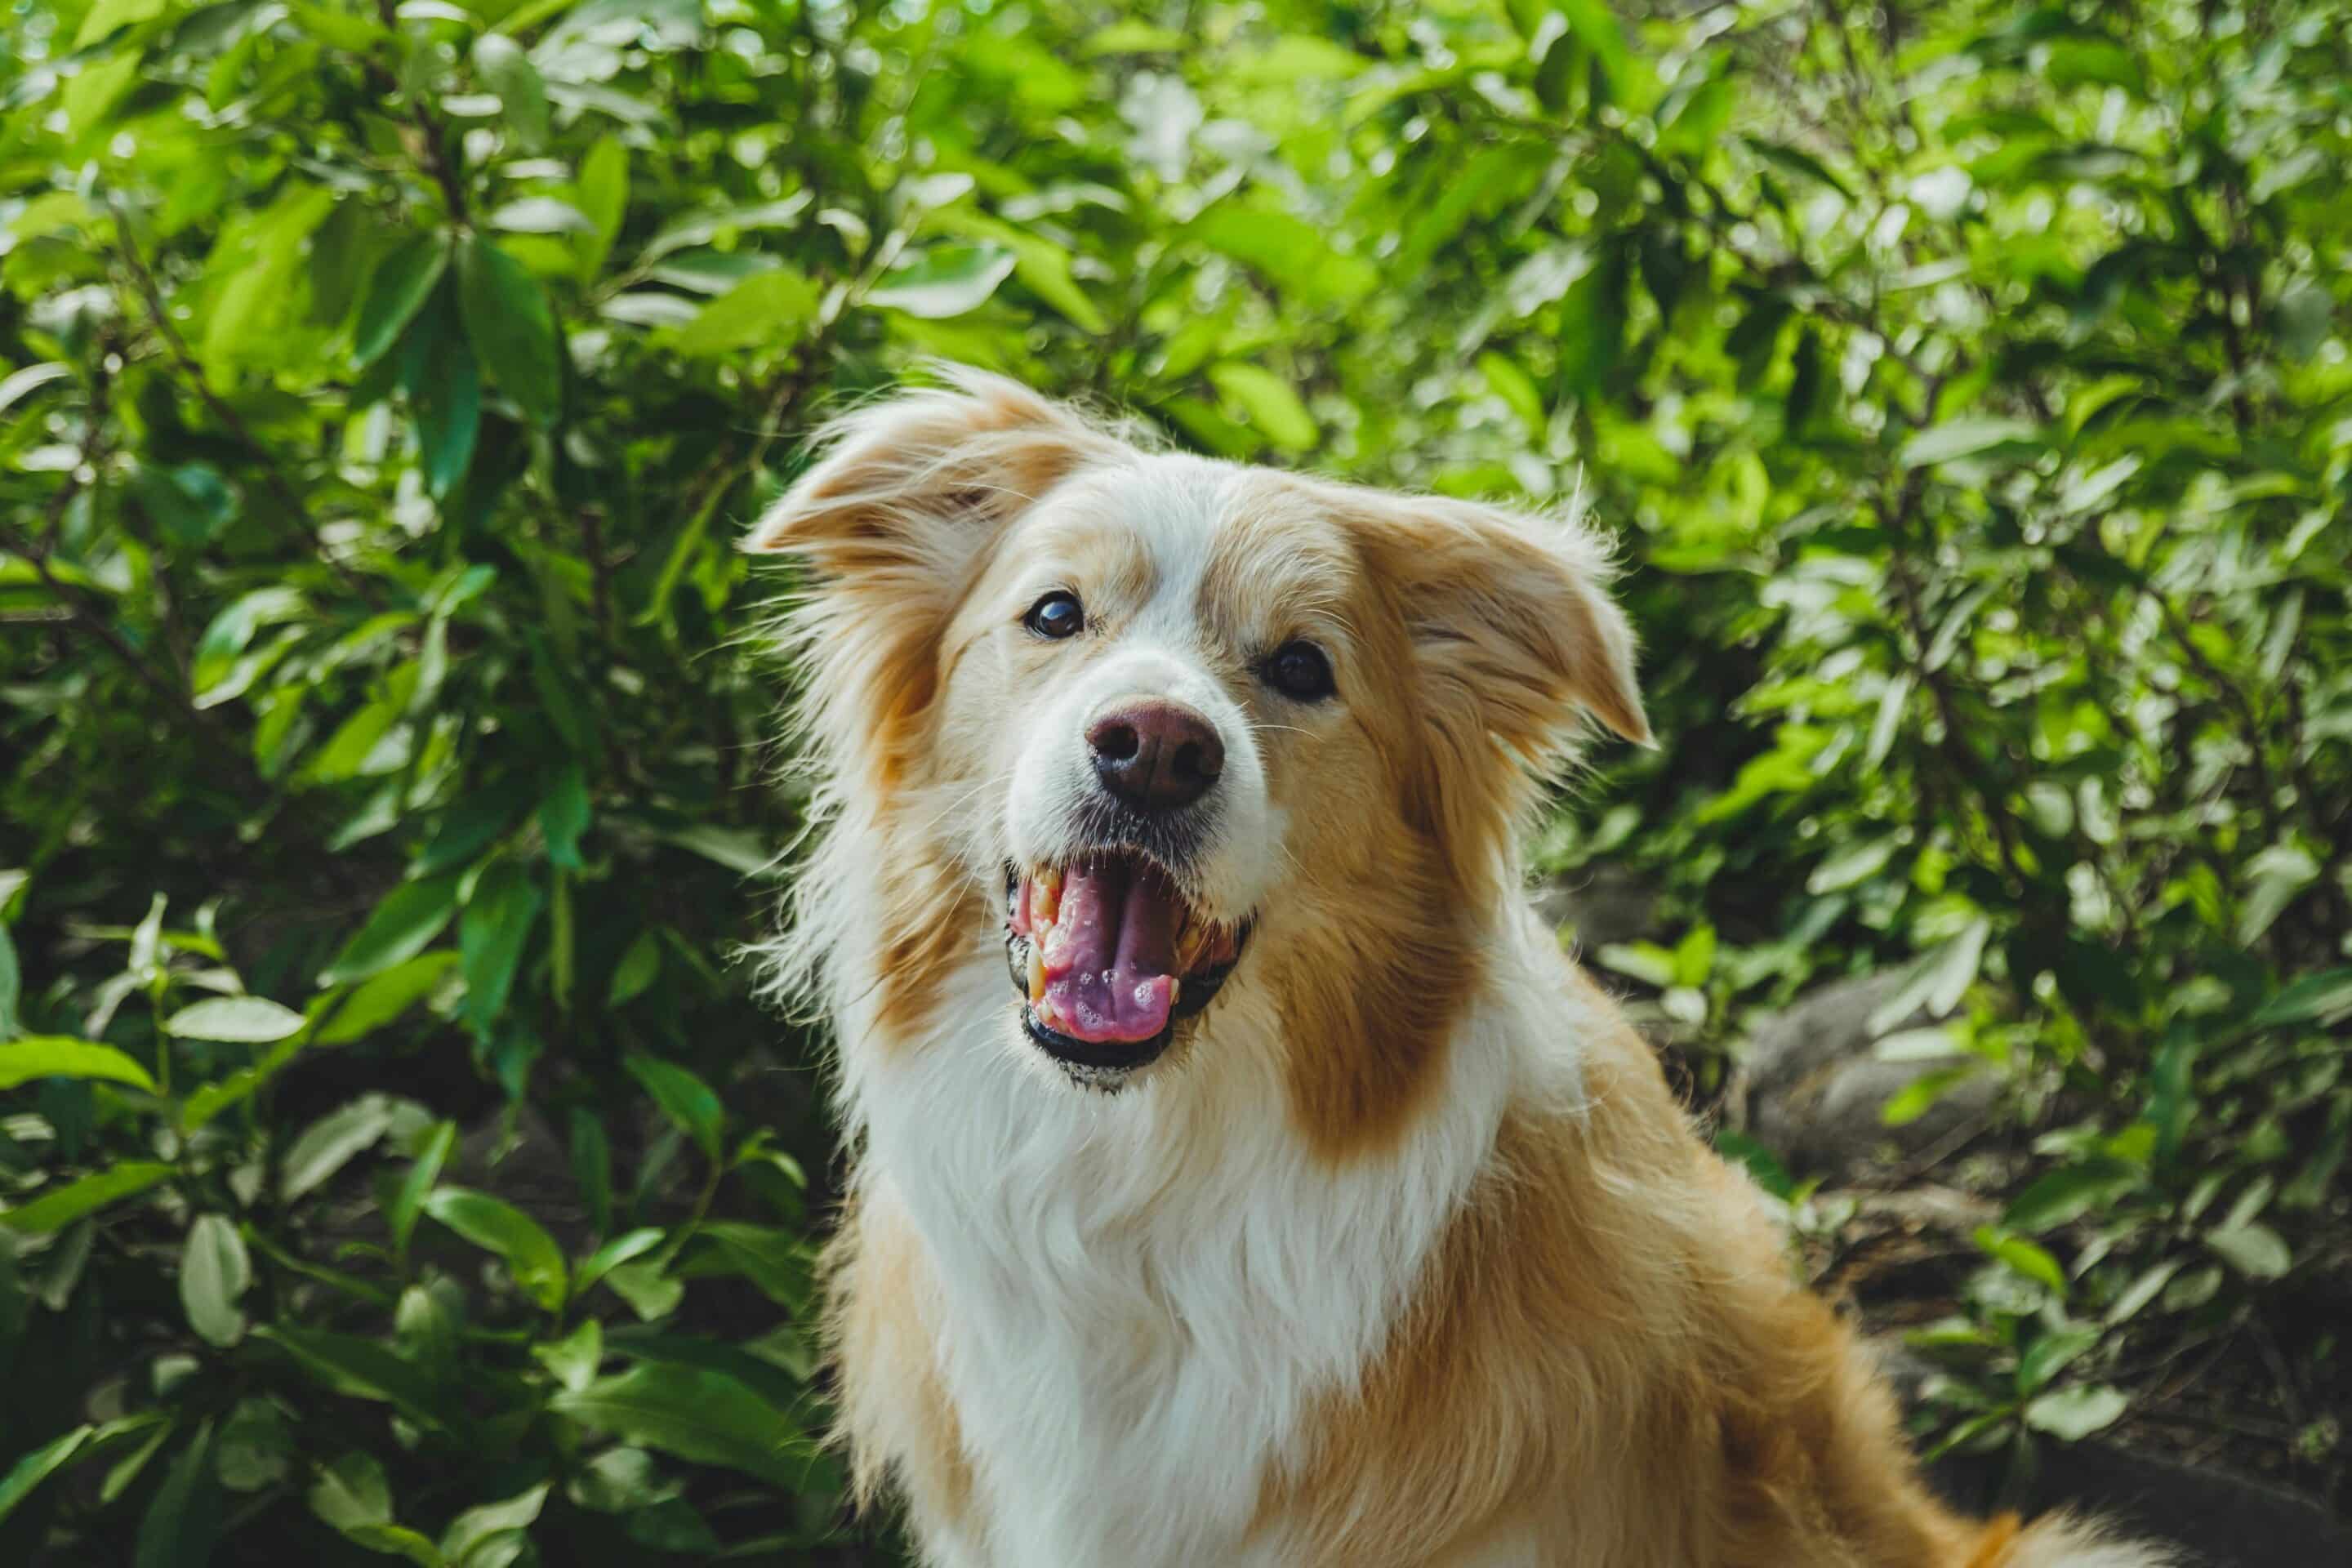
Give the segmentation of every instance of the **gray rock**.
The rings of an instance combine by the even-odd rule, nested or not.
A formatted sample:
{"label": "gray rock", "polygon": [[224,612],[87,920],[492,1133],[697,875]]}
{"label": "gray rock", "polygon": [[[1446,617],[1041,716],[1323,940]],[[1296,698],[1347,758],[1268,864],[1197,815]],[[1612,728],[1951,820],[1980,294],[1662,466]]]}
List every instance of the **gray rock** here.
{"label": "gray rock", "polygon": [[1530,897],[1540,915],[1555,927],[1571,931],[1577,946],[1588,953],[1602,946],[1659,935],[1659,899],[1654,886],[1619,867],[1600,863],[1548,879],[1531,890]]}
{"label": "gray rock", "polygon": [[1882,1118],[1888,1102],[1927,1076],[1975,1060],[1958,1052],[1896,1061],[1880,1060],[1874,1053],[1879,1039],[1944,1021],[1921,1010],[1884,1028],[1873,1029],[1871,1017],[1897,995],[1909,977],[1905,971],[1889,971],[1822,985],[1754,1027],[1743,1063],[1743,1085],[1734,1102],[1744,1109],[1744,1130],[1780,1155],[1793,1171],[1853,1180],[1937,1146],[1981,1118],[1998,1094],[1999,1083],[1990,1071],[1980,1071],[1947,1089],[1924,1114],[1900,1127],[1888,1127]]}

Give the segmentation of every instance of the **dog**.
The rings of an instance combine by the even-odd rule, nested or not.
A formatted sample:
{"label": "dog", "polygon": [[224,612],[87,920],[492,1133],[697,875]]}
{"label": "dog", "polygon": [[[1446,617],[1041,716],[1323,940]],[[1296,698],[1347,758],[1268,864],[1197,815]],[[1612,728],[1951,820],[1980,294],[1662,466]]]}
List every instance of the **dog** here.
{"label": "dog", "polygon": [[853,1173],[825,1271],[840,1419],[861,1498],[895,1491],[933,1568],[2153,1568],[2167,1559],[2067,1519],[1972,1521],[1946,1510],[1919,1481],[1883,1384],[1830,1307],[1804,1290],[1760,1195],[1696,1136],[1647,1047],[1524,902],[1517,837],[1589,719],[1635,743],[1650,737],[1603,543],[1582,525],[1157,450],[1009,380],[958,369],[836,420],[814,461],[746,537],[747,550],[797,556],[806,575],[780,635],[801,675],[818,834],[773,957],[775,985],[813,997],[832,1021]]}

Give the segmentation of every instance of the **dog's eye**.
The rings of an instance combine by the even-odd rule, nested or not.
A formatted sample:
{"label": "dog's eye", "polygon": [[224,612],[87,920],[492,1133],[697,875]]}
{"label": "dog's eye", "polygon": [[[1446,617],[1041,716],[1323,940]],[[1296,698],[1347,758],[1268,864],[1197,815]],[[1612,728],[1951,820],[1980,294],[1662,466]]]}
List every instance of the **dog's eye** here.
{"label": "dog's eye", "polygon": [[1035,635],[1058,641],[1074,636],[1085,627],[1085,613],[1076,595],[1066,590],[1057,590],[1042,596],[1024,616],[1024,625]]}
{"label": "dog's eye", "polygon": [[1328,658],[1319,647],[1306,641],[1293,641],[1281,646],[1265,660],[1262,674],[1268,684],[1287,697],[1299,701],[1318,701],[1335,695],[1336,687]]}

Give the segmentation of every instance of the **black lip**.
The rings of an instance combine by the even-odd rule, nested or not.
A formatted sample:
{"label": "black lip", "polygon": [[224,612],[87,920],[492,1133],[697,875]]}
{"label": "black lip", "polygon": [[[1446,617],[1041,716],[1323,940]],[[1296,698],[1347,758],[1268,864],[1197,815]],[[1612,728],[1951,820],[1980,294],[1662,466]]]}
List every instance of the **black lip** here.
{"label": "black lip", "polygon": [[1126,1073],[1143,1068],[1164,1053],[1173,1038],[1174,1020],[1153,1037],[1139,1041],[1085,1042],[1040,1024],[1033,1009],[1024,1004],[1021,1010],[1022,1026],[1031,1039],[1050,1056],[1066,1066],[1095,1073]]}

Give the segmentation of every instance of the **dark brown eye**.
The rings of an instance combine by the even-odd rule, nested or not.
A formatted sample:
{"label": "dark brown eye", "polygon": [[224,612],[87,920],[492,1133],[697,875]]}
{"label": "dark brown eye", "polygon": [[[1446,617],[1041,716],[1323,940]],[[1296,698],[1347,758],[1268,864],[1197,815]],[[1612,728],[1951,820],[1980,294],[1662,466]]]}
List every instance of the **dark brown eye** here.
{"label": "dark brown eye", "polygon": [[1267,658],[1261,671],[1266,683],[1284,695],[1302,702],[1320,701],[1334,695],[1337,689],[1326,654],[1312,643],[1294,640],[1280,647]]}
{"label": "dark brown eye", "polygon": [[1034,634],[1049,639],[1059,640],[1073,637],[1084,628],[1086,616],[1077,595],[1065,590],[1057,590],[1042,596],[1024,616],[1024,625]]}

